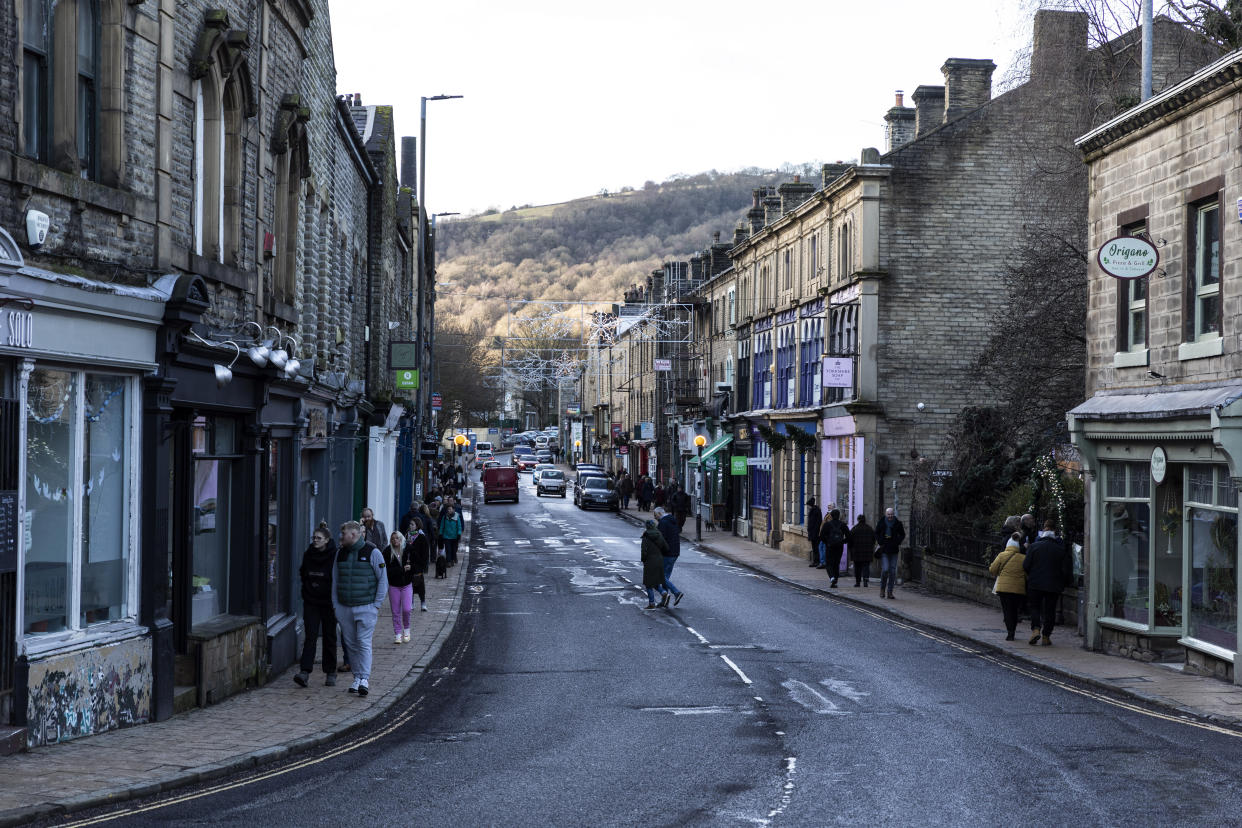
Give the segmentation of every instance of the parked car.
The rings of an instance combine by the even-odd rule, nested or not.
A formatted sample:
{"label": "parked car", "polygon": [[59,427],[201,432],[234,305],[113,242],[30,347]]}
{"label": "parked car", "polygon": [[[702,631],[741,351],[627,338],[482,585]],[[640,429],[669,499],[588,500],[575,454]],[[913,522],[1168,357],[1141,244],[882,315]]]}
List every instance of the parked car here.
{"label": "parked car", "polygon": [[533,482],[538,485],[542,472],[557,468],[554,464],[550,463],[540,462],[535,467],[533,474]]}
{"label": "parked car", "polygon": [[601,507],[615,511],[619,511],[619,495],[613,482],[609,478],[598,476],[579,478],[578,485],[575,490],[575,505],[584,510],[591,508]]}
{"label": "parked car", "polygon": [[533,471],[538,462],[534,455],[522,455],[515,458],[515,467],[518,472],[524,472]]}
{"label": "parked car", "polygon": [[481,449],[476,452],[475,459],[475,468],[480,469],[484,467],[484,463],[489,460],[494,460],[494,455],[491,449]]}
{"label": "parked car", "polygon": [[603,469],[602,465],[591,463],[578,463],[575,467],[576,471],[581,475],[590,471],[597,471],[603,474]]}
{"label": "parked car", "polygon": [[483,500],[485,504],[494,500],[510,499],[518,503],[519,497],[517,470],[510,466],[498,466],[486,468],[482,472]]}
{"label": "parked car", "polygon": [[543,471],[538,478],[536,484],[537,497],[546,494],[558,494],[562,498],[566,498],[566,480],[563,470],[552,468]]}

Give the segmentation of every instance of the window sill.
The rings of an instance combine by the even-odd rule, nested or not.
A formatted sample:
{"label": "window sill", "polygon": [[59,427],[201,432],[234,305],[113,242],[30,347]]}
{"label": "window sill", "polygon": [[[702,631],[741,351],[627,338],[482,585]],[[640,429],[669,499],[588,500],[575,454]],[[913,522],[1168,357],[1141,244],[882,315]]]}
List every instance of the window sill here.
{"label": "window sill", "polygon": [[1184,637],[1179,639],[1177,643],[1188,648],[1211,656],[1227,662],[1231,664],[1235,663],[1235,653],[1219,646],[1188,637]]}
{"label": "window sill", "polygon": [[96,625],[83,630],[36,635],[26,635],[24,639],[26,655],[32,660],[115,644],[149,635],[148,627],[140,625],[135,620],[123,620]]}
{"label": "window sill", "polygon": [[1130,621],[1114,617],[1101,617],[1096,622],[1101,626],[1121,631],[1134,633],[1151,634],[1151,628],[1145,624]]}
{"label": "window sill", "polygon": [[1149,350],[1145,348],[1140,350],[1121,352],[1114,353],[1113,364],[1114,368],[1139,367],[1145,367],[1149,365]]}
{"label": "window sill", "polygon": [[1210,339],[1193,342],[1180,343],[1178,350],[1178,360],[1189,360],[1217,356],[1223,354],[1223,338],[1218,336]]}

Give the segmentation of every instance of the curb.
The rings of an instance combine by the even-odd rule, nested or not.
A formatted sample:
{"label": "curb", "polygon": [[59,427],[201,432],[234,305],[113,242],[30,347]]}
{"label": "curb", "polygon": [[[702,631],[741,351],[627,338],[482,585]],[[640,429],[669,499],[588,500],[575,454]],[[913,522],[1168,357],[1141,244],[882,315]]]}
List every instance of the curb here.
{"label": "curb", "polygon": [[[847,593],[833,592],[799,583],[763,568],[759,565],[713,546],[708,542],[684,538],[697,545],[701,550],[787,585],[826,596],[906,622],[970,644],[991,654],[1012,658],[1033,669],[1083,684],[1110,695],[1123,698],[1176,715],[1242,731],[1242,718],[1207,714],[1172,702],[1166,699],[1110,684],[1094,677],[1085,675],[1066,668],[1027,658],[1020,650],[1010,650],[985,640],[964,635],[961,631],[924,619],[911,617],[892,605],[879,606],[856,599]],[[630,522],[642,526],[643,519],[623,511],[622,515]]]}
{"label": "curb", "polygon": [[[55,802],[47,802],[0,812],[0,828],[25,824],[93,808],[103,807],[167,792],[193,784],[211,781],[236,772],[276,762],[316,748],[359,729],[388,713],[424,675],[428,666],[439,654],[445,642],[454,633],[461,617],[460,610],[465,591],[465,575],[461,574],[449,613],[452,618],[445,623],[424,654],[411,667],[407,673],[371,707],[336,728],[256,750],[213,763],[188,769],[164,778],[78,795]],[[471,519],[467,521],[463,537],[465,554],[459,549],[459,573],[466,573],[468,568],[479,487],[472,486]]]}

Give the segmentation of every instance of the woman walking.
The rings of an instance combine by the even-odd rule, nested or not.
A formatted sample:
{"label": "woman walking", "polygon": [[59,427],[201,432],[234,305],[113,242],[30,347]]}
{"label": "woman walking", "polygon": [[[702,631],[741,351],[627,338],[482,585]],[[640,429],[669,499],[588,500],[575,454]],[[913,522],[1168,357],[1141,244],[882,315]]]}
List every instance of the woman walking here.
{"label": "woman walking", "polygon": [[653,500],[655,493],[655,488],[650,476],[644,475],[641,480],[638,491],[638,509],[641,511],[647,511],[651,509]]}
{"label": "woman walking", "polygon": [[[643,584],[648,594],[649,604],[644,608],[648,610],[667,605],[670,594],[665,588],[664,560],[663,555],[669,548],[655,521],[650,519],[645,522],[641,545],[641,560],[643,564]],[[661,601],[657,604],[655,596],[657,591],[662,595]]]}
{"label": "woman walking", "polygon": [[1014,531],[1007,540],[1005,547],[989,566],[989,572],[996,577],[995,591],[1000,601],[1007,634],[1005,641],[1015,641],[1015,632],[1021,610],[1025,601],[1027,576],[1024,570],[1025,556],[1022,550],[1020,532]]}
{"label": "woman walking", "polygon": [[389,544],[383,551],[387,571],[389,600],[394,632],[394,643],[399,644],[410,641],[410,618],[412,606],[412,586],[413,568],[410,550],[401,533],[393,531],[390,536]]}
{"label": "woman walking", "polygon": [[305,640],[300,662],[300,672],[294,676],[294,682],[305,688],[313,668],[317,640],[322,634],[322,668],[325,674],[325,686],[336,685],[337,669],[336,658],[337,624],[332,602],[332,578],[337,548],[326,525],[321,524],[314,532],[311,543],[305,552],[299,569],[303,606]]}
{"label": "woman walking", "polygon": [[425,576],[429,566],[431,545],[428,537],[417,520],[411,524],[411,531],[406,548],[412,568],[412,590],[420,597],[420,611],[427,612]]}
{"label": "woman walking", "polygon": [[849,555],[853,564],[855,579],[855,587],[869,588],[869,579],[876,546],[876,538],[874,530],[867,524],[865,515],[861,514],[857,516],[857,522],[849,531]]}
{"label": "woman walking", "polygon": [[451,501],[444,506],[438,525],[438,533],[444,547],[447,566],[454,566],[457,561],[457,552],[460,539],[464,531],[464,525]]}

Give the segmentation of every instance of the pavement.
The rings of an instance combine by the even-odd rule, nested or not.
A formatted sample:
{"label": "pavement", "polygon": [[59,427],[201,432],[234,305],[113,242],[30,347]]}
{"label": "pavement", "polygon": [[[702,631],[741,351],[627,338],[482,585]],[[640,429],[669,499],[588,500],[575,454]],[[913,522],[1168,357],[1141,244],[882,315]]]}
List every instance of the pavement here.
{"label": "pavement", "polygon": [[[1242,688],[1215,678],[1185,673],[1179,665],[1142,662],[1086,649],[1083,637],[1070,628],[1058,627],[1052,635],[1053,646],[1031,646],[1020,624],[1016,641],[1005,641],[1005,630],[999,608],[992,608],[952,596],[936,594],[915,583],[899,584],[893,600],[881,598],[877,578],[872,578],[870,588],[854,588],[853,576],[839,578],[837,589],[829,589],[827,572],[808,566],[808,560],[724,532],[704,530],[699,548],[791,585],[823,593],[972,643],[981,650],[1004,654],[1051,673],[1145,705],[1158,707],[1177,715],[1188,715],[1233,728],[1242,728]],[[650,513],[631,510],[622,513],[637,524],[650,517]],[[689,521],[683,529],[683,538],[693,542],[694,526]]]}
{"label": "pavement", "polygon": [[465,531],[457,565],[448,570],[448,579],[426,578],[428,612],[418,610],[417,595],[411,619],[411,642],[397,646],[392,639],[391,615],[386,599],[375,628],[370,694],[366,699],[346,692],[352,677],[342,672],[335,687],[325,687],[318,662],[306,689],[291,681],[299,669],[296,663],[259,688],[227,698],[218,704],[180,714],[166,721],[124,728],[0,758],[0,826],[15,825],[138,798],[209,780],[308,751],[368,724],[391,709],[423,674],[453,630],[463,598],[473,535],[472,509],[464,509]]}

